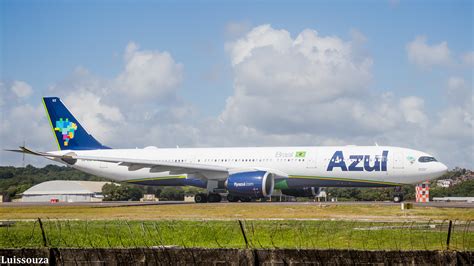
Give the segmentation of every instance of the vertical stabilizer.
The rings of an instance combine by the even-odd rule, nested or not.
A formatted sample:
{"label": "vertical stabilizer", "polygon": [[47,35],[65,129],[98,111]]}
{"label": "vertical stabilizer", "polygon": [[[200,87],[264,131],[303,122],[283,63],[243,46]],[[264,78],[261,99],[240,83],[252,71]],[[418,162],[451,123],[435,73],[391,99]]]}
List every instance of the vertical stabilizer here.
{"label": "vertical stabilizer", "polygon": [[58,97],[43,97],[43,103],[52,129],[58,145],[59,150],[82,150],[105,149],[111,149],[105,146],[100,143],[91,135],[86,131],[61,101]]}

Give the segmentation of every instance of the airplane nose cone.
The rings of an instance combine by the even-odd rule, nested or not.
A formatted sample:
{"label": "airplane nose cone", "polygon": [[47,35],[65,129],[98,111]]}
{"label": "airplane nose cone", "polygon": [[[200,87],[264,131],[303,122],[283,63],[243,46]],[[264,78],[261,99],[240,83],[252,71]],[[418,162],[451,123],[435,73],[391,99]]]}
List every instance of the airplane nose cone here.
{"label": "airplane nose cone", "polygon": [[442,174],[444,174],[448,172],[448,167],[445,165],[441,163],[441,165],[442,171],[441,169]]}
{"label": "airplane nose cone", "polygon": [[434,168],[434,173],[436,177],[436,178],[441,176],[445,174],[446,172],[447,174],[448,168],[448,167],[442,163],[439,163],[435,169]]}

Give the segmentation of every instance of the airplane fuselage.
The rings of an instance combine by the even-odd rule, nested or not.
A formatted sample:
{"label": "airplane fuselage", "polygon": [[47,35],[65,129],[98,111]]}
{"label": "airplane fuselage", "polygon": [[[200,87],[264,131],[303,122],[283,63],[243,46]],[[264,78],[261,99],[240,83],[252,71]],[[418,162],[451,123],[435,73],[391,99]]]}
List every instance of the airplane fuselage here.
{"label": "airplane fuselage", "polygon": [[[57,154],[65,154],[73,152],[79,156],[96,156],[104,158],[129,158],[162,162],[219,166],[231,168],[235,171],[252,169],[273,172],[275,176],[275,189],[310,186],[323,187],[373,187],[396,186],[403,184],[413,184],[439,177],[446,172],[447,167],[438,161],[420,162],[419,158],[434,158],[427,154],[411,149],[386,146],[332,146],[316,147],[263,147],[241,148],[184,148],[162,149],[151,147],[143,149],[119,149],[59,151],[51,152]],[[178,170],[172,171],[162,171],[158,168],[132,168],[113,162],[79,160],[70,166],[82,171],[120,181],[146,185],[190,185],[200,187],[207,187],[207,181],[191,173],[182,173]]]}

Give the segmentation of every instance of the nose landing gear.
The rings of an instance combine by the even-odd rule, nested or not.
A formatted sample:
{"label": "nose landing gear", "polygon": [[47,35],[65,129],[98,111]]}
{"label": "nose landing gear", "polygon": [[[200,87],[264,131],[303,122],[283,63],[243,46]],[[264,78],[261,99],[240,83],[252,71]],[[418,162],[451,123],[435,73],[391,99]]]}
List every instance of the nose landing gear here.
{"label": "nose landing gear", "polygon": [[404,199],[404,195],[402,190],[401,187],[395,187],[393,195],[393,200],[395,203],[399,203],[403,201]]}

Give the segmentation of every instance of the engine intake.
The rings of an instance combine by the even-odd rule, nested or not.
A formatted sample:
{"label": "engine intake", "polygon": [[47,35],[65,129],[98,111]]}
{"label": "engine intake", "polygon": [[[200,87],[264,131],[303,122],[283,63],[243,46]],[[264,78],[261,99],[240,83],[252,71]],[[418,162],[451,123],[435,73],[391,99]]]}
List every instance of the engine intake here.
{"label": "engine intake", "polygon": [[229,193],[233,195],[249,197],[256,198],[262,198],[269,197],[273,193],[274,187],[274,174],[264,171],[254,171],[250,172],[246,172],[236,173],[229,176],[226,182],[226,186]]}

